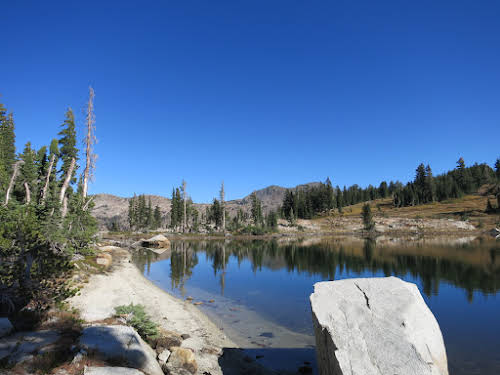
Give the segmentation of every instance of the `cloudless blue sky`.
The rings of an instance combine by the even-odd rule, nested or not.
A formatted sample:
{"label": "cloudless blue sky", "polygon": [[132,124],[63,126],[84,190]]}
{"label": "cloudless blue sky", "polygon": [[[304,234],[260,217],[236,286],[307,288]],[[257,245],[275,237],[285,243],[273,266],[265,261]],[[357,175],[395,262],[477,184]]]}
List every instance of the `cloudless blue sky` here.
{"label": "cloudless blue sky", "polygon": [[500,1],[261,1],[247,1],[3,1],[1,8],[0,99],[15,116],[18,150],[30,139],[36,148],[49,143],[59,130],[67,107],[73,107],[78,117],[79,131],[83,133],[83,112],[90,84],[94,87],[99,159],[92,193],[106,192],[127,197],[136,192],[166,195],[185,178],[194,201],[210,201],[218,192],[221,180],[225,181],[228,199],[240,198],[254,190],[273,184],[288,186],[331,178],[334,185],[373,184],[392,179],[410,180],[419,162],[429,163],[436,174],[452,168],[460,155],[468,162],[493,162],[500,154],[498,144],[500,125]]}

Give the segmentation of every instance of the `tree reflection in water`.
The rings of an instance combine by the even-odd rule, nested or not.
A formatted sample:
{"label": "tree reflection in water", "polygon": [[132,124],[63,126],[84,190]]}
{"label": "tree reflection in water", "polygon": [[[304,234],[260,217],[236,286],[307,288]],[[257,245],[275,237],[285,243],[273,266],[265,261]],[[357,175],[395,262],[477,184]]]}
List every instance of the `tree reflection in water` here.
{"label": "tree reflection in water", "polygon": [[[198,254],[203,252],[212,265],[214,276],[218,276],[222,295],[226,284],[226,269],[231,258],[239,265],[244,261],[249,261],[253,272],[258,273],[264,268],[320,276],[325,280],[335,280],[336,275],[350,274],[381,273],[387,276],[393,275],[403,278],[408,275],[421,280],[424,293],[429,296],[438,294],[440,283],[445,282],[465,290],[468,300],[472,302],[474,292],[481,292],[486,295],[498,293],[500,286],[500,244],[489,241],[474,241],[465,245],[451,245],[420,242],[413,244],[403,242],[391,245],[378,245],[374,239],[367,239],[363,241],[347,241],[336,239],[327,239],[309,244],[299,240],[282,244],[275,240],[187,241],[172,241],[170,257],[171,287],[179,290],[184,297],[186,281],[192,276],[194,267],[198,264]],[[135,255],[134,260],[143,272],[151,263],[165,258],[146,250]]]}

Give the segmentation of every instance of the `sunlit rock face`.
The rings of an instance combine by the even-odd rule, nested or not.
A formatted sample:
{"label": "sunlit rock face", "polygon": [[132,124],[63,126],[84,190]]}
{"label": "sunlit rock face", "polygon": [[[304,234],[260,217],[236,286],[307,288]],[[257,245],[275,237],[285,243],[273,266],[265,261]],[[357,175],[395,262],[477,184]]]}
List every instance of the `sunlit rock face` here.
{"label": "sunlit rock face", "polygon": [[394,277],[381,278],[349,279],[337,281],[315,283],[314,292],[310,297],[317,346],[316,348],[320,375],[425,375],[448,375],[447,357],[443,339],[438,323],[420,294],[416,285]]}

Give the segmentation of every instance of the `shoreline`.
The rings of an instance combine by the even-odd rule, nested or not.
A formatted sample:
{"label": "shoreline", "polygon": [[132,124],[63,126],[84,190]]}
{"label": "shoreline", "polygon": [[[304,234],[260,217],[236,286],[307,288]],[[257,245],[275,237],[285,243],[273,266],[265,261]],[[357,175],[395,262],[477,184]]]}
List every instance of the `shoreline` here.
{"label": "shoreline", "polygon": [[82,318],[89,324],[107,319],[113,316],[115,307],[132,303],[144,305],[146,311],[153,321],[166,331],[173,331],[186,337],[180,347],[189,348],[194,352],[198,367],[197,374],[209,373],[213,375],[236,374],[245,368],[253,373],[260,374],[271,373],[253,361],[246,358],[244,352],[204,313],[191,304],[174,297],[146,278],[132,262],[130,252],[122,248],[116,248],[110,252],[114,260],[108,271],[102,274],[91,275],[88,283],[83,286],[79,294],[67,300],[71,307],[78,309]]}

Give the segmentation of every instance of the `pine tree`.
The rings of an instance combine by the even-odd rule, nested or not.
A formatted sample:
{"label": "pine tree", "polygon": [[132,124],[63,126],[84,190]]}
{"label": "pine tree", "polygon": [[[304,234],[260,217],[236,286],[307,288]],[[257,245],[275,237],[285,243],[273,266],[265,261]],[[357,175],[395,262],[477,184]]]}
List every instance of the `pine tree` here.
{"label": "pine tree", "polygon": [[160,228],[161,226],[162,218],[160,208],[158,205],[156,205],[154,210],[153,219],[154,225],[154,229]]}
{"label": "pine tree", "polygon": [[497,158],[496,162],[495,163],[495,174],[498,181],[500,181],[500,158]]}
{"label": "pine tree", "polygon": [[254,225],[259,225],[262,221],[262,211],[261,202],[258,198],[256,194],[256,192],[253,192],[251,196],[251,204],[252,204],[251,208],[251,212]]}
{"label": "pine tree", "polygon": [[0,187],[4,187],[5,190],[13,171],[13,166],[16,160],[15,147],[15,143],[14,122],[12,113],[8,115],[4,106],[0,102]]}
{"label": "pine tree", "polygon": [[149,197],[145,217],[145,227],[148,228],[152,228],[153,224],[153,212],[151,200]]}
{"label": "pine tree", "polygon": [[362,212],[362,217],[365,229],[369,231],[373,230],[375,226],[372,215],[370,205],[367,203],[363,205]]}
{"label": "pine tree", "polygon": [[[63,163],[61,169],[64,176],[70,168],[73,159],[78,162],[78,150],[76,147],[76,138],[75,121],[73,112],[70,107],[66,113],[66,117],[64,122],[61,126],[64,128],[57,134],[60,136],[59,143],[60,155]],[[75,177],[77,168],[75,165],[70,182],[73,183],[77,181]]]}
{"label": "pine tree", "polygon": [[36,156],[34,151],[32,150],[30,142],[27,142],[24,149],[23,153],[21,155],[21,159],[24,163],[21,167],[21,182],[24,186],[25,183],[26,200],[29,202],[31,199],[31,194],[36,193],[38,172],[37,167],[35,163]]}
{"label": "pine tree", "polygon": [[434,180],[432,172],[430,165],[427,165],[425,171],[425,203],[434,202],[436,193]]}
{"label": "pine tree", "polygon": [[336,187],[337,204],[337,208],[340,214],[341,211],[342,213],[343,201],[343,195],[341,190],[339,186]]}

